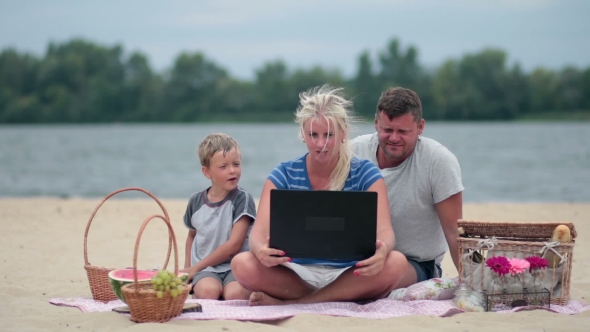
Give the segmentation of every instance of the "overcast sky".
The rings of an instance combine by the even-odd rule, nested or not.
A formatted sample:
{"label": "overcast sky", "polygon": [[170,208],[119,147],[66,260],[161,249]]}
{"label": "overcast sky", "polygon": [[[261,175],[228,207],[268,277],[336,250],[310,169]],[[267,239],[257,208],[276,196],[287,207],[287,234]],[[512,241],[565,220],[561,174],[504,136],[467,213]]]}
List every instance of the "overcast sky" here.
{"label": "overcast sky", "polygon": [[43,55],[50,41],[63,42],[78,36],[105,45],[122,44],[126,51],[139,50],[147,55],[153,68],[159,71],[171,66],[175,57],[182,51],[200,51],[235,76],[248,79],[267,61],[281,59],[291,68],[321,65],[327,68],[338,68],[347,76],[354,75],[358,55],[366,49],[376,56],[392,38],[398,38],[404,47],[411,44],[418,48],[421,64],[435,66],[450,58],[459,58],[466,53],[477,52],[486,47],[496,47],[505,50],[512,61],[519,61],[527,71],[539,65],[555,69],[568,65],[590,67],[590,0],[564,0],[558,1],[536,0],[434,0],[430,1],[326,0],[267,1],[257,0],[200,1],[110,0],[89,1],[61,0],[0,0],[0,48],[14,47],[18,50]]}

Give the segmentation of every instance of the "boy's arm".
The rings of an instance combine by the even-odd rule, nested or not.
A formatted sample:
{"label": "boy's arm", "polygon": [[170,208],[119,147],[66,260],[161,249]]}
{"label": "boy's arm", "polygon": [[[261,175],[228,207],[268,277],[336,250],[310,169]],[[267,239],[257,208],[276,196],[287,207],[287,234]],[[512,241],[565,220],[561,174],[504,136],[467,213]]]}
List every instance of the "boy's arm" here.
{"label": "boy's arm", "polygon": [[191,266],[192,246],[194,239],[196,235],[196,230],[190,230],[189,228],[189,230],[186,241],[185,250],[185,262],[184,267],[185,269],[190,267]]}
{"label": "boy's arm", "polygon": [[233,225],[230,238],[216,249],[209,255],[194,265],[184,269],[183,272],[189,273],[189,279],[193,277],[195,274],[209,266],[215,266],[227,261],[240,252],[246,238],[252,219],[251,217],[244,215]]}
{"label": "boy's arm", "polygon": [[187,205],[186,210],[183,217],[183,221],[184,225],[188,228],[188,232],[186,241],[185,246],[185,260],[184,269],[191,267],[192,253],[192,246],[197,232],[192,222],[193,211],[193,207],[196,203],[195,200],[199,198],[199,195],[195,195],[193,194],[190,198]]}

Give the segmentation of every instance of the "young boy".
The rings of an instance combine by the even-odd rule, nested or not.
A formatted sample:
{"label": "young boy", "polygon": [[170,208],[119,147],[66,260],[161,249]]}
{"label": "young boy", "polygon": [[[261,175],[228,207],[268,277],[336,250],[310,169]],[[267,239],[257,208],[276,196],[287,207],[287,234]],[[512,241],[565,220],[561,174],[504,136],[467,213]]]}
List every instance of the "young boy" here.
{"label": "young boy", "polygon": [[198,151],[203,173],[211,182],[211,187],[191,195],[184,218],[184,223],[189,229],[186,241],[185,258],[185,267],[182,271],[188,273],[192,283],[193,298],[206,299],[248,299],[250,293],[237,282],[231,271],[230,263],[233,256],[248,249],[248,238],[251,227],[256,215],[255,204],[252,196],[238,186],[241,173],[241,156],[239,146],[233,138],[224,134],[210,134],[199,144]]}

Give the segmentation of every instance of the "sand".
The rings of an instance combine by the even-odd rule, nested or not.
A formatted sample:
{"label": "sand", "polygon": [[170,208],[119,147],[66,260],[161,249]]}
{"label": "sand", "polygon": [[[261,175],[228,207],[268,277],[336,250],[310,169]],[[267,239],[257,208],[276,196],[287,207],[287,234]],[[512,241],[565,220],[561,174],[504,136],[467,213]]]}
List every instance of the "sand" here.
{"label": "sand", "polygon": [[[106,331],[130,330],[137,331],[196,331],[309,331],[386,331],[399,330],[426,331],[498,331],[507,330],[530,331],[590,331],[590,312],[573,315],[557,314],[542,310],[538,310],[507,314],[489,313],[465,313],[447,317],[412,316],[381,320],[323,316],[306,314],[283,320],[264,323],[229,321],[172,321],[165,324],[135,324],[126,316],[110,312],[94,313],[82,313],[79,309],[54,306],[47,301],[54,297],[66,297],[91,296],[85,271],[83,249],[84,233],[89,217],[100,199],[18,198],[2,198],[0,202],[0,279],[0,303],[6,306],[0,312],[0,330],[13,331],[61,330]],[[586,302],[590,299],[589,248],[587,239],[590,234],[590,204],[465,204],[463,218],[474,220],[519,221],[558,221],[573,222],[578,232],[571,286],[572,299]],[[116,198],[108,201],[99,211],[92,224],[88,239],[89,260],[91,264],[104,267],[127,267],[132,265],[133,249],[140,225],[150,214],[161,213],[156,203],[150,200]],[[165,258],[167,243],[166,228],[161,220],[153,220],[144,233],[139,250],[139,268],[161,267]],[[183,266],[186,231],[181,221],[187,203],[183,200],[162,200],[173,222],[179,249],[179,266]],[[445,276],[457,276],[451,261],[447,256],[443,266]]]}

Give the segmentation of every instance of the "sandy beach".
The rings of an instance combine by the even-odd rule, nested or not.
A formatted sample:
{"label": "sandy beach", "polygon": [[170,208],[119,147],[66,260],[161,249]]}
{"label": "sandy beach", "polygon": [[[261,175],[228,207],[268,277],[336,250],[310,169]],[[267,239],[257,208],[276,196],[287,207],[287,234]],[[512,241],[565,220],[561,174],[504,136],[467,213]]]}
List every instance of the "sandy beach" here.
{"label": "sandy beach", "polygon": [[[0,241],[2,249],[0,256],[0,302],[6,306],[0,312],[0,331],[45,331],[50,330],[117,331],[122,330],[145,331],[238,331],[393,331],[502,331],[507,330],[530,331],[588,331],[590,327],[590,311],[574,315],[558,314],[542,310],[527,311],[509,314],[487,313],[464,313],[446,317],[413,316],[379,320],[312,315],[306,314],[283,320],[263,323],[232,321],[171,321],[165,324],[138,324],[131,322],[127,316],[112,312],[82,313],[79,309],[52,305],[47,300],[56,297],[91,297],[85,270],[83,252],[84,231],[89,218],[100,199],[18,198],[1,198],[0,203]],[[590,235],[590,204],[553,203],[549,204],[465,204],[464,219],[521,222],[532,221],[573,222],[578,232],[573,265],[571,299],[590,303],[590,267],[588,263],[590,246],[587,240]],[[132,265],[133,249],[140,225],[149,215],[161,212],[157,204],[149,199],[110,199],[99,211],[93,222],[88,239],[89,262],[95,266],[124,268]],[[161,267],[164,261],[167,245],[166,228],[161,220],[153,220],[144,233],[139,251],[139,268]],[[162,200],[172,220],[179,248],[179,266],[183,265],[186,231],[182,219],[186,206],[186,200]],[[445,276],[452,277],[457,275],[448,256],[443,266]]]}

